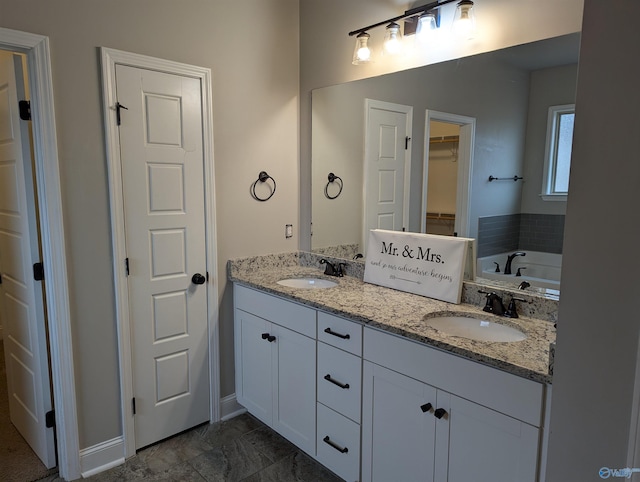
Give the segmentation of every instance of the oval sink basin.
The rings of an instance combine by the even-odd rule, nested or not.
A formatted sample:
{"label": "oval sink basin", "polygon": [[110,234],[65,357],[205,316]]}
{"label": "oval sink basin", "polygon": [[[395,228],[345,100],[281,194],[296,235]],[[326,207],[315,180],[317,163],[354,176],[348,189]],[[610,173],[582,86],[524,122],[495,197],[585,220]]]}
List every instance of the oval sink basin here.
{"label": "oval sink basin", "polygon": [[319,289],[335,287],[338,283],[328,280],[324,279],[312,278],[293,278],[289,279],[284,279],[277,282],[278,284],[289,287],[303,289]]}
{"label": "oval sink basin", "polygon": [[512,342],[521,341],[527,338],[526,334],[515,328],[497,323],[469,317],[461,316],[441,316],[425,320],[428,325],[450,335],[458,336],[478,341],[497,342]]}

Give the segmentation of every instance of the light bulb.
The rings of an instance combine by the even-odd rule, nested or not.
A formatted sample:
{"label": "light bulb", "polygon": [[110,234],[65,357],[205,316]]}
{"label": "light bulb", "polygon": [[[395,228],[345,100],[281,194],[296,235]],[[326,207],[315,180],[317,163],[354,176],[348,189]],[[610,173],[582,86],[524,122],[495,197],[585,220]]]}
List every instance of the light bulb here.
{"label": "light bulb", "polygon": [[419,17],[416,30],[416,37],[419,42],[423,43],[427,42],[434,37],[437,31],[437,24],[435,14],[431,12],[427,12]]}
{"label": "light bulb", "polygon": [[357,65],[362,63],[366,63],[371,61],[371,51],[368,45],[368,41],[371,36],[365,32],[362,32],[356,36],[356,44],[352,64]]}
{"label": "light bulb", "polygon": [[386,28],[386,32],[384,42],[384,49],[386,53],[393,55],[400,53],[402,49],[402,36],[400,32],[400,27],[397,23],[391,22]]}
{"label": "light bulb", "polygon": [[476,32],[475,23],[475,16],[473,8],[474,4],[471,0],[462,0],[457,5],[456,12],[454,17],[453,30],[456,35],[464,39],[470,39],[474,37]]}

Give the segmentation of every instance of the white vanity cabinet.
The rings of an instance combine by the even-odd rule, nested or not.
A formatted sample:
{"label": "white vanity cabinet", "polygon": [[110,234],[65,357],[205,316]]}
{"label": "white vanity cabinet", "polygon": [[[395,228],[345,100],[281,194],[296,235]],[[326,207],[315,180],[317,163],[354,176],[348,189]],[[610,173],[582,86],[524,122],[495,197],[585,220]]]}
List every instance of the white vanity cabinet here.
{"label": "white vanity cabinet", "polygon": [[236,398],[251,413],[309,454],[316,455],[316,310],[241,286],[235,285],[234,290],[235,311],[234,315],[236,382]]}
{"label": "white vanity cabinet", "polygon": [[347,481],[524,482],[537,482],[544,457],[545,398],[551,393],[544,385],[390,333],[236,284],[234,288],[236,389],[237,401],[251,413]]}
{"label": "white vanity cabinet", "polygon": [[364,359],[362,430],[362,481],[386,481],[390,480],[452,482],[533,482],[537,480],[544,393],[543,385],[389,334],[364,328]]}

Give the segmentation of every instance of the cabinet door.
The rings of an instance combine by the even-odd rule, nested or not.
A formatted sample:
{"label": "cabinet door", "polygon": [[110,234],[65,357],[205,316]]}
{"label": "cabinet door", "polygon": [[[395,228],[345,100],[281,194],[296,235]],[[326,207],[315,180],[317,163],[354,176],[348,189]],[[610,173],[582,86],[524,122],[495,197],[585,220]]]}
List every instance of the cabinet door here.
{"label": "cabinet door", "polygon": [[521,482],[535,482],[537,473],[539,429],[523,422],[458,397],[451,395],[451,402],[449,414],[449,448],[448,473],[447,482],[493,482],[498,481]]}
{"label": "cabinet door", "polygon": [[272,325],[265,320],[240,310],[235,309],[235,324],[236,394],[238,402],[246,408],[252,414],[267,424],[271,426],[273,409],[272,346],[274,342],[269,342],[268,338],[263,338],[263,334],[271,334]]}
{"label": "cabinet door", "polygon": [[398,481],[408,482],[417,481],[424,482],[433,480],[434,469],[435,423],[436,419],[433,414],[436,402],[436,392],[434,388],[410,378],[369,362],[365,362],[363,384],[362,443],[362,481],[377,481],[381,482]]}
{"label": "cabinet door", "polygon": [[273,428],[299,447],[311,455],[315,455],[316,433],[316,340],[312,339],[283,327],[277,325],[273,325],[272,333],[277,337],[273,344],[275,352],[277,371],[275,408],[273,422]]}

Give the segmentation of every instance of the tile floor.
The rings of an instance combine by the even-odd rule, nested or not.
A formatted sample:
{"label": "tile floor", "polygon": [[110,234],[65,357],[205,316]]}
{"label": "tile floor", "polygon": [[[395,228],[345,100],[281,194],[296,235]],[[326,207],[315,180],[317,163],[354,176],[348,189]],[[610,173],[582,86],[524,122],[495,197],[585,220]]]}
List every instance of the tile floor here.
{"label": "tile floor", "polygon": [[[342,480],[326,469],[275,432],[250,415],[244,414],[230,420],[211,425],[202,425],[184,433],[142,450],[124,464],[89,478],[93,482],[105,482],[129,480],[160,481],[188,481],[303,482],[337,482]],[[61,482],[60,478],[53,476],[39,482]]]}

